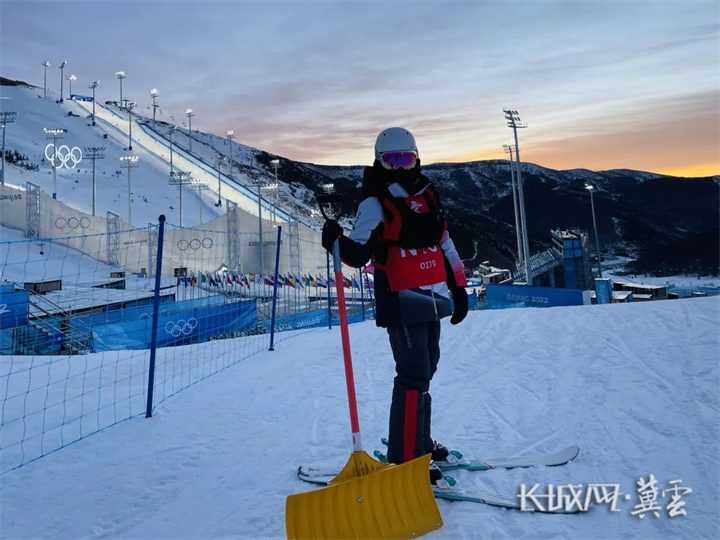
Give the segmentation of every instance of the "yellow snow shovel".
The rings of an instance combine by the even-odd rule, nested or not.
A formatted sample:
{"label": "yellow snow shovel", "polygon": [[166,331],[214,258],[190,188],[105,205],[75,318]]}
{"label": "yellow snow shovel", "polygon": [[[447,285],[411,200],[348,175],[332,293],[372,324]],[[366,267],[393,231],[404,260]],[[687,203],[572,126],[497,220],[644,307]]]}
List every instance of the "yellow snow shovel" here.
{"label": "yellow snow shovel", "polygon": [[[362,450],[352,365],[339,244],[336,239],[333,248],[333,258],[341,331],[353,444],[353,452],[341,472],[324,488],[288,496],[286,502],[286,532],[289,539],[377,539],[414,538],[442,527],[443,523],[429,480],[430,454],[399,465],[382,463],[372,458]],[[323,202],[339,202],[341,195],[319,197],[322,214],[328,220],[322,207]]]}

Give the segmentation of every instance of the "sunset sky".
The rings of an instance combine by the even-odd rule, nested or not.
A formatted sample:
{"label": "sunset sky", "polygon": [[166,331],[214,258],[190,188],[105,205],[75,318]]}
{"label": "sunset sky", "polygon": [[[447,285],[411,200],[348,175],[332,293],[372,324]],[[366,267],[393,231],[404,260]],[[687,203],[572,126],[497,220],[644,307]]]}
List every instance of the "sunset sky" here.
{"label": "sunset sky", "polygon": [[194,109],[193,128],[221,135],[233,128],[238,141],[294,160],[326,164],[369,164],[372,160],[375,135],[387,126],[400,125],[414,131],[423,163],[505,158],[501,143],[512,135],[501,112],[504,107],[516,108],[529,127],[519,131],[521,160],[559,169],[583,167],[594,170],[625,168],[688,176],[720,175],[720,9],[717,0],[637,1],[384,1],[164,1],[62,1],[2,0],[0,7],[0,74],[43,87],[43,60],[49,60],[48,88],[59,94],[61,61],[68,60],[64,75],[76,74],[73,92],[91,93],[86,86],[98,78],[97,100],[119,99],[119,85],[114,73],[124,69],[123,94],[138,102],[139,109],[148,113],[151,87],[159,89],[160,118],[183,125],[185,108]]}

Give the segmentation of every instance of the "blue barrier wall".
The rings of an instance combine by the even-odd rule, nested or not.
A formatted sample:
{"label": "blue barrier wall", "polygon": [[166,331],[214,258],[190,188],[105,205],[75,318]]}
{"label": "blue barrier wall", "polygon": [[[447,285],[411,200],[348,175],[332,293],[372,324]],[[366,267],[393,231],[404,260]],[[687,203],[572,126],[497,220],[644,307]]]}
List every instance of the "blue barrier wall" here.
{"label": "blue barrier wall", "polygon": [[517,307],[551,307],[590,304],[590,292],[586,291],[540,287],[531,287],[519,285],[487,285],[486,290],[487,301],[491,309],[499,309]]}
{"label": "blue barrier wall", "polygon": [[8,288],[4,287],[0,292],[0,329],[8,329],[27,324],[28,314],[28,305],[29,291],[20,291],[14,292],[12,287]]}
{"label": "blue barrier wall", "polygon": [[[159,314],[158,323],[157,347],[164,347],[180,345],[204,341],[212,337],[255,327],[257,323],[257,304],[255,299],[228,304],[203,306],[182,310],[175,310],[170,314]],[[105,324],[93,327],[95,351],[141,349],[149,349],[151,340],[152,316],[137,320]]]}

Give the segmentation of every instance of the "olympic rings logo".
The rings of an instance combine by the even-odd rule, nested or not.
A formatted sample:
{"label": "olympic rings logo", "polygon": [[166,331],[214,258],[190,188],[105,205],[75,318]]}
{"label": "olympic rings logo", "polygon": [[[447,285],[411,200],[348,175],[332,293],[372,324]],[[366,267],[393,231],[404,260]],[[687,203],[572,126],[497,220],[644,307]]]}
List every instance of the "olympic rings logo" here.
{"label": "olympic rings logo", "polygon": [[197,318],[192,317],[194,318],[190,318],[186,321],[183,319],[178,320],[177,322],[173,321],[168,322],[165,326],[165,331],[173,337],[179,337],[181,334],[186,336],[191,334],[198,324]]}
{"label": "olympic rings logo", "polygon": [[201,240],[199,239],[193,239],[189,241],[182,239],[177,242],[177,247],[179,250],[184,252],[188,250],[196,251],[201,248],[209,249],[215,244],[211,238],[206,237]]}
{"label": "olympic rings logo", "polygon": [[55,227],[65,232],[69,232],[69,230],[73,230],[79,228],[85,229],[89,227],[91,223],[88,217],[84,217],[80,218],[72,217],[68,219],[61,217],[55,220]]}
{"label": "olympic rings logo", "polygon": [[[53,143],[49,143],[45,148],[45,156],[51,163],[54,167],[70,169],[75,168],[82,160],[82,150],[78,147],[74,147],[71,149],[66,145],[62,145],[56,148],[55,148]],[[59,162],[59,166],[55,162],[56,158]],[[72,161],[72,166],[69,166],[69,161]],[[52,154],[48,153],[52,147]]]}

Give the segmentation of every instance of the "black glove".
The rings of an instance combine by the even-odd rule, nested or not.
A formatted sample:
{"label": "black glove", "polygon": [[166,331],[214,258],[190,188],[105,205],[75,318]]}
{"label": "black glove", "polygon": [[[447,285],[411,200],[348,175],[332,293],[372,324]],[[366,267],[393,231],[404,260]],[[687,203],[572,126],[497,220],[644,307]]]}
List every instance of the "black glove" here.
{"label": "black glove", "polygon": [[322,246],[328,251],[332,252],[334,242],[342,236],[343,236],[343,229],[336,220],[326,220],[322,230]]}
{"label": "black glove", "polygon": [[454,325],[459,324],[466,316],[468,312],[468,298],[466,290],[462,287],[453,287],[451,288],[454,306],[454,310],[450,322]]}

